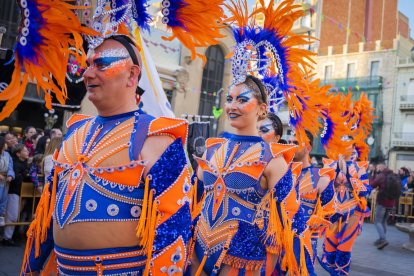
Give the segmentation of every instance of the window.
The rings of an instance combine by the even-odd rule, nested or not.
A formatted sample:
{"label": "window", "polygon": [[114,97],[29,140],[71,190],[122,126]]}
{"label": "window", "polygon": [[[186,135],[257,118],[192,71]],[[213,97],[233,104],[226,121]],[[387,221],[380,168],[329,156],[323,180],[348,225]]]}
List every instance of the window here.
{"label": "window", "polygon": [[216,92],[222,88],[223,81],[224,65],[224,56],[223,52],[219,46],[215,45],[208,48],[206,54],[207,62],[203,71],[203,75],[202,80],[200,101],[199,112],[200,115],[212,115],[212,109],[215,104],[216,97],[214,92]]}
{"label": "window", "polygon": [[347,64],[347,79],[354,78],[355,76],[355,63],[351,63]]}
{"label": "window", "polygon": [[379,61],[373,61],[371,62],[370,75],[371,77],[378,76],[379,74]]}
{"label": "window", "polygon": [[6,27],[6,33],[3,34],[2,41],[0,46],[6,48],[13,49],[16,41],[16,37],[17,37],[20,18],[21,16],[19,7],[16,1],[1,1],[0,7],[1,5],[0,12],[0,26]]}
{"label": "window", "polygon": [[409,95],[414,96],[414,78],[412,79],[409,80],[409,81],[407,93]]}
{"label": "window", "polygon": [[332,65],[327,65],[325,66],[324,79],[326,81],[331,80],[332,76]]}

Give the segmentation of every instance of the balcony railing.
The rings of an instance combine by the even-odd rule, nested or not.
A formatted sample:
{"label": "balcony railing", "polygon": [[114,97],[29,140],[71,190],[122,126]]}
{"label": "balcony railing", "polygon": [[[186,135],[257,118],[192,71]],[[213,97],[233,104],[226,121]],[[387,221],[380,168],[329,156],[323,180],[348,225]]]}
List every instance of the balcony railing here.
{"label": "balcony railing", "polygon": [[414,147],[414,132],[394,132],[393,134],[392,145],[396,147]]}
{"label": "balcony railing", "polygon": [[414,110],[414,95],[401,95],[400,98],[400,104],[399,106],[400,110]]}
{"label": "balcony railing", "polygon": [[369,77],[364,77],[352,78],[338,79],[322,80],[323,85],[332,85],[332,86],[337,88],[341,91],[344,86],[346,90],[347,91],[351,86],[353,91],[362,91],[370,89],[378,89],[378,90],[382,89],[383,82],[383,78],[380,76],[373,76]]}

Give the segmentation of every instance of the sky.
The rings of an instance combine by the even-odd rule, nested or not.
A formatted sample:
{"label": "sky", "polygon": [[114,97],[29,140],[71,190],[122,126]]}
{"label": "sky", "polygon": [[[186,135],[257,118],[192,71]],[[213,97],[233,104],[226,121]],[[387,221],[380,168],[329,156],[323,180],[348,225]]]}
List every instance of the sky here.
{"label": "sky", "polygon": [[409,19],[411,32],[411,36],[414,40],[414,0],[399,0],[398,5],[399,11],[400,11],[406,15]]}

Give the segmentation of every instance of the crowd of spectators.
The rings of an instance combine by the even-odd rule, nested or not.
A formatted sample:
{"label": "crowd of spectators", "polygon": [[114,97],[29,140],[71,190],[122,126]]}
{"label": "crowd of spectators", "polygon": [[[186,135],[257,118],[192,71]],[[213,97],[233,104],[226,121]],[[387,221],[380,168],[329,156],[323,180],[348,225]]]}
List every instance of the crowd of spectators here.
{"label": "crowd of spectators", "polygon": [[26,220],[30,221],[33,211],[31,207],[33,203],[29,201],[34,199],[24,199],[20,197],[23,182],[31,182],[38,195],[42,193],[44,183],[53,166],[52,156],[55,149],[59,148],[62,141],[62,132],[59,128],[54,128],[48,131],[29,126],[24,131],[22,135],[12,132],[0,133],[0,240],[3,245],[8,246],[14,246],[24,228],[18,230],[15,226],[20,216],[20,221]]}
{"label": "crowd of spectators", "polygon": [[371,208],[374,213],[374,221],[379,237],[373,244],[379,249],[385,248],[389,243],[386,238],[387,228],[387,224],[394,223],[398,215],[412,213],[414,210],[410,210],[403,206],[399,207],[399,201],[401,196],[409,196],[408,193],[413,192],[414,186],[414,172],[410,169],[406,167],[402,167],[396,171],[393,171],[387,167],[383,162],[376,165],[370,163],[368,171],[370,185],[376,190],[371,194],[375,201],[375,208]]}

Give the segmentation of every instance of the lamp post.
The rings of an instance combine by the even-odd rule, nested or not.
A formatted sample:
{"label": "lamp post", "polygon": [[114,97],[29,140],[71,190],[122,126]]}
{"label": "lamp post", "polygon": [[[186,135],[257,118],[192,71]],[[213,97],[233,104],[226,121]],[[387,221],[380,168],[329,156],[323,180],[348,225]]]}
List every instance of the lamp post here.
{"label": "lamp post", "polygon": [[46,113],[44,113],[45,127],[46,130],[48,130],[52,129],[55,124],[56,123],[58,119],[58,115],[57,114],[53,114],[56,112],[52,109],[51,109]]}

